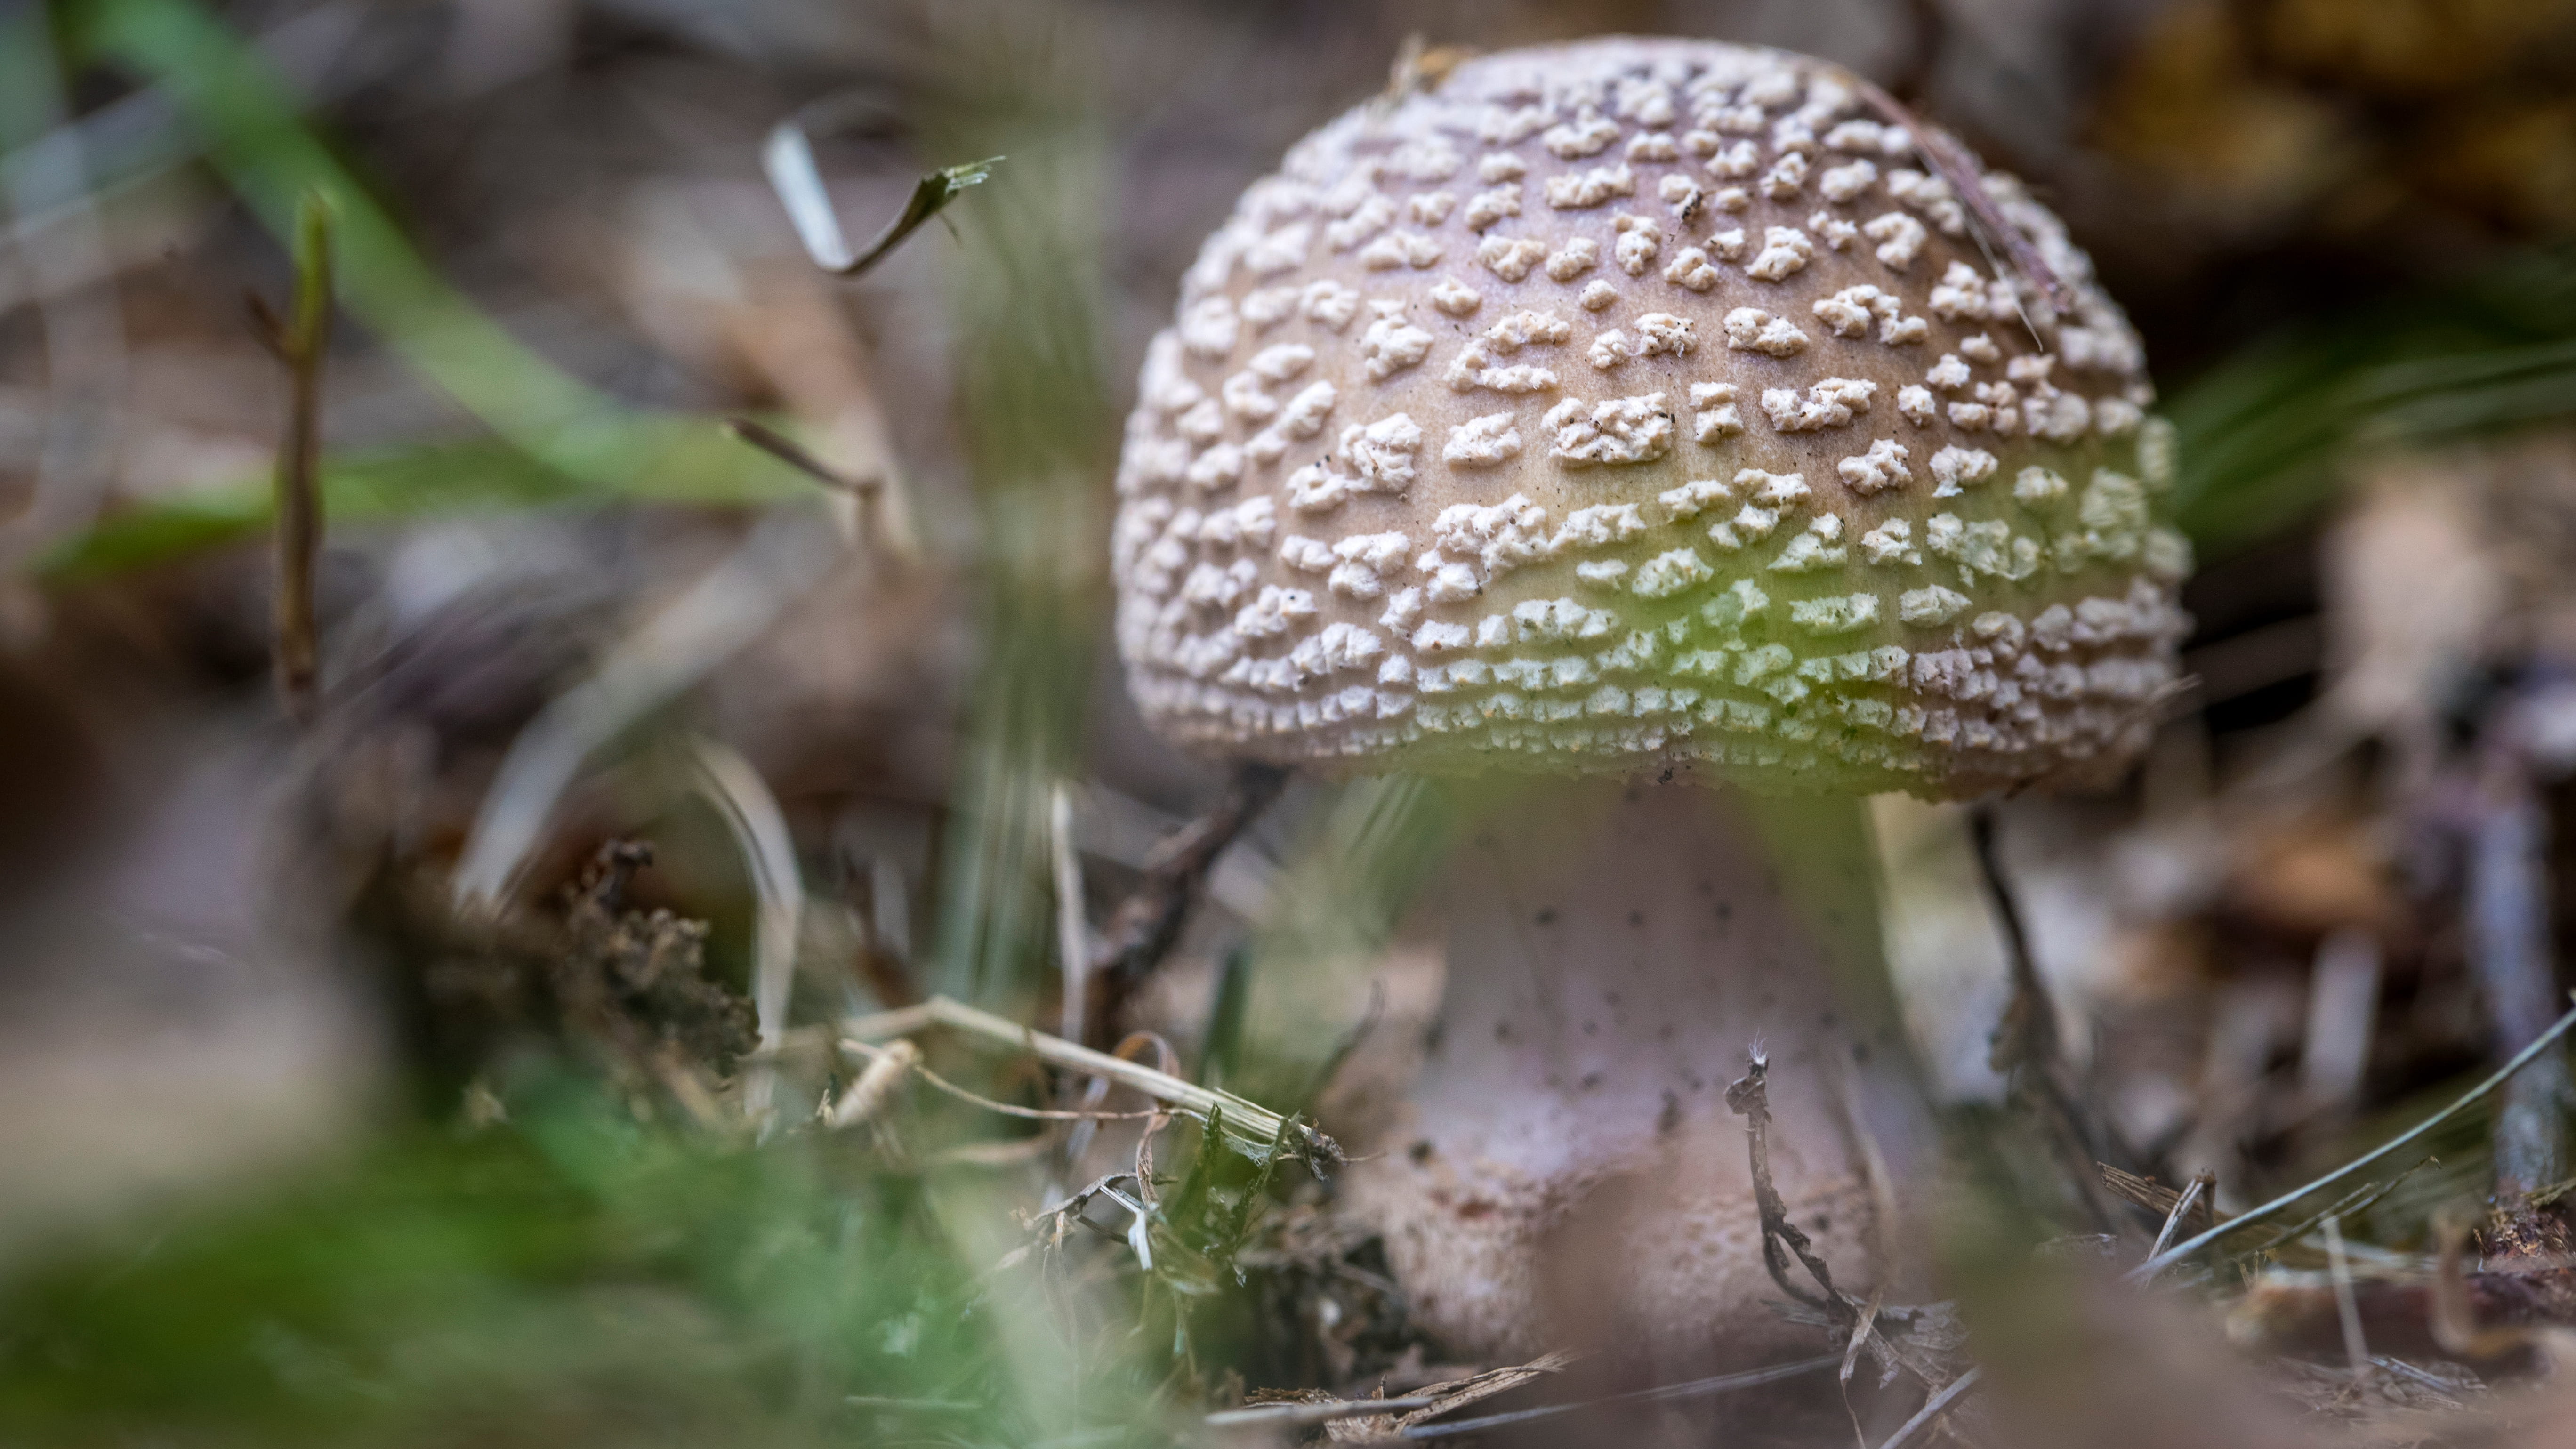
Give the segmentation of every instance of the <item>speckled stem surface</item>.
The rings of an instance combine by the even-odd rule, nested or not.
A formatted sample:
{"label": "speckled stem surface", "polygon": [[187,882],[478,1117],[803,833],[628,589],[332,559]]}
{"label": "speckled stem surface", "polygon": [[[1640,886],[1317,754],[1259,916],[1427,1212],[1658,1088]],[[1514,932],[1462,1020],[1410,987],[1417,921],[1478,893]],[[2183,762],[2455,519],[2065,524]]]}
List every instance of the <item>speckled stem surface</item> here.
{"label": "speckled stem surface", "polygon": [[[1581,780],[1497,787],[1426,909],[1446,913],[1449,971],[1441,1017],[1405,1115],[1346,1177],[1347,1201],[1379,1227],[1417,1319],[1457,1355],[1493,1362],[1568,1345],[1645,1353],[1658,1371],[1695,1374],[1769,1348],[1813,1350],[1821,1332],[1784,1321],[1764,1303],[1784,1296],[1765,1273],[1743,1124],[1722,1099],[1758,1041],[1771,1060],[1774,1177],[1795,1221],[1815,1239],[1844,1286],[1864,1294],[1885,1274],[1879,1202],[1926,1163],[1936,1142],[1882,962],[1875,860],[1860,803],[1843,797],[1767,799],[1691,782]],[[1888,1176],[1873,1183],[1873,1150]]]}

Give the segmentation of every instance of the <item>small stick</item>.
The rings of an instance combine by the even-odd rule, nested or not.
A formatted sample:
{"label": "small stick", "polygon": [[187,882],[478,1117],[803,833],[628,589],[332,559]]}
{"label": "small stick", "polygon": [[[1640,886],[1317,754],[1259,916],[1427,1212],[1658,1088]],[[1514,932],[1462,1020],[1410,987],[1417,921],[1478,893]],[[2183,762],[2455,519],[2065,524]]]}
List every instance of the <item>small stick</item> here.
{"label": "small stick", "polygon": [[[1152,1068],[1052,1036],[943,996],[934,996],[922,1004],[845,1021],[842,1028],[851,1047],[865,1049],[869,1040],[906,1035],[935,1023],[1025,1051],[1054,1066],[1101,1077],[1134,1089],[1203,1120],[1220,1111],[1250,1134],[1274,1139],[1283,1135],[1294,1135],[1317,1160],[1332,1164],[1344,1160],[1340,1148],[1330,1137],[1303,1123],[1296,1123],[1234,1094],[1206,1088]],[[1103,1114],[1053,1114],[1018,1107],[1014,1115],[1066,1116],[1074,1120]]]}
{"label": "small stick", "polygon": [[2100,1159],[2082,1111],[2069,1088],[2053,999],[2037,968],[2017,900],[2006,877],[2000,857],[1997,820],[1991,807],[1980,807],[1971,814],[1972,841],[1980,875],[2001,926],[2014,994],[1995,1032],[1989,1061],[2035,1101],[2057,1152],[2096,1231],[2116,1234],[2121,1224],[2103,1194],[2092,1166]]}
{"label": "small stick", "polygon": [[1978,1385],[1982,1375],[1982,1366],[1972,1367],[1930,1398],[1920,1409],[1881,1444],[1880,1449],[1904,1449],[1952,1407],[1956,1401]]}
{"label": "small stick", "polygon": [[881,490],[883,479],[874,476],[858,477],[842,473],[784,434],[748,417],[736,417],[727,420],[722,427],[728,435],[775,458],[829,489],[870,498]]}
{"label": "small stick", "polygon": [[2247,1225],[2270,1216],[2312,1194],[2336,1184],[2423,1138],[2443,1123],[2490,1094],[2563,1038],[2576,1024],[2576,1009],[2561,1016],[2524,1050],[2455,1101],[2397,1137],[2339,1168],[2249,1211],[2229,1219],[2144,1261],[2125,1276],[2132,1282],[2146,1281],[2168,1264],[2186,1256]]}
{"label": "small stick", "polygon": [[1211,1413],[1203,1421],[1210,1428],[1262,1427],[1305,1428],[1345,1419],[1379,1416],[1428,1407],[1438,1401],[1431,1396],[1417,1395],[1402,1398],[1373,1400],[1339,1400],[1321,1403],[1292,1401],[1258,1405]]}
{"label": "small stick", "polygon": [[1976,165],[1947,133],[1927,124],[1885,90],[1855,73],[1845,72],[1846,79],[1873,109],[1911,134],[1929,163],[1949,184],[1984,232],[1991,233],[2007,252],[2015,268],[2038,287],[2052,308],[2063,316],[2075,311],[2075,297],[2018,227],[2010,223],[1985,188]]}
{"label": "small stick", "polygon": [[1224,797],[1207,813],[1158,844],[1145,863],[1142,878],[1105,924],[1084,975],[1090,996],[1084,1015],[1095,1034],[1116,1019],[1120,997],[1157,967],[1175,946],[1219,856],[1284,788],[1288,772],[1272,765],[1247,764],[1238,771]]}
{"label": "small stick", "polygon": [[2438,1159],[2428,1156],[2385,1182],[2360,1189],[2331,1204],[2324,1210],[2277,1232],[2274,1236],[2249,1251],[2257,1254],[2264,1253],[2304,1237],[2319,1227],[2326,1216],[2354,1216],[2367,1210],[2424,1167],[2437,1164]]}
{"label": "small stick", "polygon": [[279,444],[275,469],[274,592],[273,615],[275,684],[285,713],[299,725],[310,725],[318,711],[318,649],[313,580],[324,525],[319,487],[321,373],[333,323],[332,208],[320,192],[308,192],[298,206],[294,247],[296,277],[291,319],[282,319],[259,297],[250,298],[255,330],[288,371],[290,396],[287,424]]}
{"label": "small stick", "polygon": [[1565,1350],[1553,1350],[1527,1363],[1488,1370],[1466,1379],[1425,1386],[1416,1393],[1435,1399],[1432,1405],[1407,1413],[1399,1422],[1399,1428],[1409,1429],[1455,1410],[1511,1390],[1549,1374],[1558,1373],[1577,1359],[1575,1354]]}
{"label": "small stick", "polygon": [[2369,1376],[2371,1363],[2355,1296],[2352,1277],[2337,1216],[2329,1215],[2324,1219],[2323,1226],[2340,1326],[2349,1363],[2357,1382]]}
{"label": "small stick", "polygon": [[774,128],[763,148],[763,168],[812,260],[822,269],[848,278],[864,274],[968,189],[986,181],[1002,156],[934,171],[921,175],[903,208],[867,246],[854,252],[847,243],[822,181],[809,138],[801,122],[792,117]]}
{"label": "small stick", "polygon": [[2187,1187],[2177,1198],[2149,1252],[2150,1257],[2162,1252],[2171,1242],[2192,1208],[2214,1181],[2213,1176],[2205,1171],[2195,1175]]}
{"label": "small stick", "polygon": [[870,1121],[890,1102],[907,1072],[919,1066],[921,1053],[911,1042],[900,1040],[876,1053],[854,1084],[826,1111],[826,1125],[838,1130]]}
{"label": "small stick", "polygon": [[[1856,1311],[1833,1285],[1829,1269],[1813,1251],[1811,1242],[1789,1217],[1770,1173],[1767,1141],[1770,1118],[1767,1096],[1767,1058],[1758,1046],[1751,1053],[1746,1075],[1728,1087],[1724,1100],[1732,1112],[1747,1119],[1748,1144],[1766,1267],[1776,1284],[1794,1300],[1827,1313],[1846,1331],[1854,1327]],[[1785,1242],[1823,1290],[1822,1297],[1813,1296],[1790,1282],[1782,1246]]]}

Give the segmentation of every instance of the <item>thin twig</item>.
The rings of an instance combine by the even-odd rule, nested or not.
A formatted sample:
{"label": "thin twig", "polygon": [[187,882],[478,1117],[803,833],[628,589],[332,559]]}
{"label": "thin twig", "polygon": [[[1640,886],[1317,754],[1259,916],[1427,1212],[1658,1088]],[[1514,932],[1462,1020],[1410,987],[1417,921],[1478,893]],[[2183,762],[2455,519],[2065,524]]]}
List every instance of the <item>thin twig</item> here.
{"label": "thin twig", "polygon": [[986,181],[1002,156],[922,174],[903,208],[866,247],[853,252],[845,238],[818,169],[809,138],[800,120],[792,117],[773,129],[763,149],[764,169],[815,265],[838,275],[854,277],[865,273],[968,189]]}
{"label": "thin twig", "polygon": [[2358,1189],[2333,1203],[2323,1210],[2284,1229],[2249,1251],[2256,1254],[2266,1253],[2304,1237],[2318,1228],[2327,1216],[2349,1217],[2358,1215],[2374,1205],[2415,1173],[2438,1162],[2437,1158],[2428,1156],[2385,1182]]}
{"label": "thin twig", "polygon": [[274,678],[287,717],[300,724],[310,724],[317,713],[318,647],[313,578],[324,525],[318,478],[322,370],[333,325],[333,212],[327,200],[316,191],[305,196],[297,211],[294,251],[296,278],[290,318],[282,319],[255,294],[251,300],[254,329],[287,370],[290,390],[287,424],[279,444],[275,472]]}
{"label": "thin twig", "polygon": [[[1300,1143],[1309,1157],[1328,1164],[1343,1161],[1341,1150],[1331,1138],[1308,1125],[1284,1117],[1234,1094],[1203,1087],[1164,1072],[1040,1032],[944,996],[936,996],[918,1005],[845,1021],[842,1028],[851,1046],[942,1025],[1028,1052],[1051,1065],[1112,1080],[1205,1121],[1220,1111],[1249,1135],[1271,1140],[1284,1134]],[[1016,1109],[1018,1115],[1054,1116],[1034,1109]],[[1100,1114],[1068,1114],[1071,1121]]]}
{"label": "thin twig", "polygon": [[[2179,1191],[2164,1186],[2153,1178],[2131,1173],[2107,1163],[2097,1163],[2105,1186],[2115,1197],[2160,1217],[2171,1212],[2180,1195]],[[2203,1226],[2218,1221],[2219,1216],[2205,1199],[2199,1213]]]}
{"label": "thin twig", "polygon": [[1089,998],[1084,1016],[1095,1036],[1117,1018],[1121,998],[1160,964],[1177,942],[1219,856],[1284,788],[1287,771],[1269,765],[1247,764],[1239,768],[1224,797],[1210,811],[1158,844],[1144,863],[1142,877],[1101,930],[1084,975]]}
{"label": "thin twig", "polygon": [[1435,1401],[1428,1407],[1408,1412],[1399,1420],[1398,1429],[1409,1429],[1462,1407],[1507,1392],[1546,1375],[1557,1373],[1575,1361],[1577,1354],[1564,1350],[1553,1350],[1527,1363],[1488,1370],[1465,1379],[1426,1386],[1416,1392]]}
{"label": "thin twig", "polygon": [[722,425],[728,435],[776,459],[831,490],[872,498],[882,489],[883,479],[875,476],[855,476],[843,473],[825,462],[791,438],[751,418],[735,416]]}
{"label": "thin twig", "polygon": [[1340,1420],[1392,1414],[1428,1407],[1437,1402],[1432,1396],[1416,1395],[1395,1399],[1312,1402],[1287,1401],[1249,1406],[1209,1414],[1203,1422],[1210,1428],[1269,1427],[1284,1428],[1308,1428]]}
{"label": "thin twig", "polygon": [[894,1097],[907,1074],[921,1063],[919,1049],[909,1042],[900,1040],[885,1048],[877,1050],[852,1086],[822,1113],[827,1126],[836,1130],[872,1121]]}
{"label": "thin twig", "polygon": [[2150,1250],[2149,1257],[2162,1252],[2170,1243],[2193,1207],[2213,1184],[2212,1174],[2205,1172],[2195,1175],[2186,1189],[2177,1198]]}
{"label": "thin twig", "polygon": [[1908,131],[1931,166],[1945,179],[1983,232],[1991,234],[2006,251],[2017,271],[2037,286],[2050,306],[2060,315],[2072,315],[2076,299],[2023,232],[2006,219],[1982,181],[1978,166],[1953,137],[1926,123],[1882,88],[1855,73],[1845,72],[1846,81],[1885,119]]}
{"label": "thin twig", "polygon": [[[1747,1074],[1728,1087],[1724,1100],[1732,1112],[1747,1119],[1748,1145],[1766,1267],[1775,1283],[1794,1300],[1828,1314],[1842,1331],[1853,1331],[1857,1312],[1834,1285],[1828,1268],[1813,1250],[1810,1241],[1790,1218],[1771,1176],[1768,1154],[1769,1108],[1767,1098],[1767,1058],[1758,1046],[1751,1052]],[[1782,1244],[1795,1254],[1823,1291],[1821,1296],[1812,1295],[1791,1282]]]}
{"label": "thin twig", "polygon": [[2146,1260],[2126,1275],[2131,1282],[2145,1281],[2166,1266],[2253,1222],[2259,1221],[2316,1192],[2336,1184],[2416,1142],[2443,1123],[2495,1091],[2521,1069],[2540,1056],[2576,1026],[2576,1009],[2559,1017],[2540,1037],[2467,1093],[2406,1132],[2336,1170],[2217,1225]]}
{"label": "thin twig", "polygon": [[1934,1395],[1910,1418],[1880,1445],[1880,1449],[1904,1449],[1924,1432],[1963,1396],[1978,1385],[1982,1376],[1982,1366],[1970,1368]]}
{"label": "thin twig", "polygon": [[2052,1144],[2096,1232],[2117,1233],[2122,1223],[2104,1196],[2094,1168],[2100,1157],[2085,1115],[2070,1088],[2054,1000],[2038,970],[2021,913],[2000,859],[1997,819],[1991,807],[1980,807],[1970,814],[1971,838],[1982,881],[2001,927],[2013,989],[2011,998],[1993,1036],[1989,1063],[2036,1105]]}

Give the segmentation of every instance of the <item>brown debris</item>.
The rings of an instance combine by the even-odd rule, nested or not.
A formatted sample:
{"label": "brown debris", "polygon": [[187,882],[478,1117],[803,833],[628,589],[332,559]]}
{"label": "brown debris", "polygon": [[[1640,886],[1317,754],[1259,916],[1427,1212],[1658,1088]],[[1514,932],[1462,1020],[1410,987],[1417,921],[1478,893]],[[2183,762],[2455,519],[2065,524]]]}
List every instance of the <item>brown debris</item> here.
{"label": "brown debris", "polygon": [[658,1087],[693,1117],[707,1117],[715,1083],[725,1081],[757,1042],[749,1001],[707,975],[704,954],[708,926],[661,909],[633,911],[625,901],[633,876],[652,862],[653,848],[641,842],[614,840],[603,845],[563,898],[560,917],[515,911],[497,923],[471,927],[448,920],[446,952],[424,971],[422,983],[433,1030],[474,1059],[491,1055],[516,1035],[551,1036],[599,1058],[631,1099]]}

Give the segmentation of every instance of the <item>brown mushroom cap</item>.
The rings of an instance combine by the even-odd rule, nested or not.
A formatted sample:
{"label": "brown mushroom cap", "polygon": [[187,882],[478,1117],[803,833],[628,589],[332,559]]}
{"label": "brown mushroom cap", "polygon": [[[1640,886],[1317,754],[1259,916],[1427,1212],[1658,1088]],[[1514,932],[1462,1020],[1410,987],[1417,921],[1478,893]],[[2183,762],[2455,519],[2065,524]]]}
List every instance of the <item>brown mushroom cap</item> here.
{"label": "brown mushroom cap", "polygon": [[1118,479],[1118,633],[1136,700],[1166,736],[1215,753],[1309,764],[1452,771],[1499,763],[1617,770],[1692,761],[1741,783],[1968,793],[2118,759],[2142,735],[2153,696],[2174,676],[2188,544],[2158,518],[2172,466],[2134,333],[2055,218],[2009,176],[1986,172],[1982,187],[2073,296],[2062,316],[2032,281],[1990,264],[1962,200],[1832,66],[1784,53],[1700,41],[1612,38],[1480,57],[1428,90],[1357,107],[1299,142],[1276,175],[1252,184],[1186,276],[1177,322],[1151,345]]}

